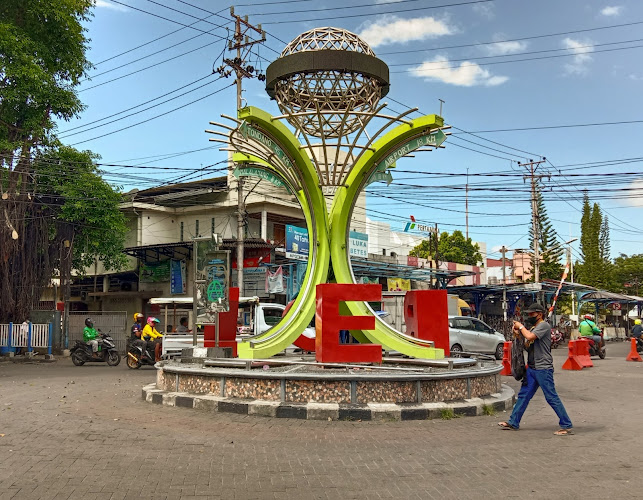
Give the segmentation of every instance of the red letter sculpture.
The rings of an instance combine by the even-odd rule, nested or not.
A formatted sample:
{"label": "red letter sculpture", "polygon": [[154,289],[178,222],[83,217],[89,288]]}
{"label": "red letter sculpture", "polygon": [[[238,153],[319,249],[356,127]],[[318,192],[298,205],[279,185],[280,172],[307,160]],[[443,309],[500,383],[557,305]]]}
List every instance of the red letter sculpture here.
{"label": "red letter sculpture", "polygon": [[375,316],[344,316],[339,314],[339,305],[341,301],[381,301],[381,285],[335,284],[319,284],[316,288],[316,361],[321,362],[371,362],[382,363],[382,345],[364,344],[339,344],[339,330],[367,330],[375,328]]}
{"label": "red letter sculpture", "polygon": [[447,296],[446,290],[413,290],[406,293],[404,301],[404,312],[407,335],[420,339],[433,341],[435,348],[443,349],[447,356],[450,351]]}

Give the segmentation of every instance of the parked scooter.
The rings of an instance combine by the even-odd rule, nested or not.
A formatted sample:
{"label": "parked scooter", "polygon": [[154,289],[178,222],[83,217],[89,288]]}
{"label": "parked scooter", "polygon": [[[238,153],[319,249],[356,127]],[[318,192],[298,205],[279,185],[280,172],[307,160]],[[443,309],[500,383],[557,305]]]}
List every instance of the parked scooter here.
{"label": "parked scooter", "polygon": [[155,366],[155,358],[154,347],[150,348],[147,343],[144,350],[140,345],[134,345],[132,344],[128,346],[126,364],[129,369],[138,369],[144,365]]}
{"label": "parked scooter", "polygon": [[551,329],[551,348],[553,349],[557,349],[559,345],[563,343],[563,336],[561,332],[556,328]]}
{"label": "parked scooter", "polygon": [[72,362],[77,366],[81,366],[88,362],[105,362],[110,366],[117,366],[120,362],[121,358],[113,339],[109,334],[105,334],[99,331],[99,339],[98,352],[93,354],[91,347],[81,340],[77,340],[74,346],[70,349]]}

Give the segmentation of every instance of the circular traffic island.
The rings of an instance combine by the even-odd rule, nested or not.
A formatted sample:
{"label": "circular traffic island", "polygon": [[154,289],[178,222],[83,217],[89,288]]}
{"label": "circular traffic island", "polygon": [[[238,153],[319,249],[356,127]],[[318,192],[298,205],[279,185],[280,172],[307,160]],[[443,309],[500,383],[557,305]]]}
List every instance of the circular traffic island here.
{"label": "circular traffic island", "polygon": [[157,382],[143,388],[143,397],[147,402],[202,410],[287,418],[336,420],[411,420],[483,415],[512,408],[514,400],[514,391],[501,382],[500,373],[502,366],[493,361],[460,358],[436,360],[385,358],[382,365],[334,364],[317,364],[313,358],[299,357],[264,360],[243,360],[224,358],[207,358],[194,362],[164,361],[157,363]]}

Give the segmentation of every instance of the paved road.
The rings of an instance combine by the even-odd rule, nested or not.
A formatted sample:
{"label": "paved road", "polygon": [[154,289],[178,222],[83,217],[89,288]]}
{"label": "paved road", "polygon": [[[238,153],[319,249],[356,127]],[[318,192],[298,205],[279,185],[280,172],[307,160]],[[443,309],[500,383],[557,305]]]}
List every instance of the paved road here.
{"label": "paved road", "polygon": [[[383,499],[520,498],[567,499],[642,498],[641,441],[643,363],[625,363],[627,344],[609,344],[607,360],[595,360],[595,367],[581,372],[556,371],[557,388],[575,425],[576,436],[555,437],[556,417],[539,392],[532,402],[519,432],[500,431],[495,424],[509,414],[449,420],[394,422],[335,422],[277,419],[227,414],[213,414],[146,403],[140,399],[140,387],[155,380],[153,368],[130,371],[122,364],[115,368],[99,365],[75,367],[66,359],[50,365],[0,363],[0,436],[0,499],[113,499],[136,498],[171,499],[213,498],[230,499]],[[556,365],[561,367],[566,349],[555,351]]]}

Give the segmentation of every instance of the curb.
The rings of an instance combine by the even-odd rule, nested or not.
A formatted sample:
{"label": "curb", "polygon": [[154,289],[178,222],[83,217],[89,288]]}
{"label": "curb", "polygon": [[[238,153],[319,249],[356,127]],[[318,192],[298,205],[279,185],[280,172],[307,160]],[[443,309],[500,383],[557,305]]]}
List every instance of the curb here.
{"label": "curb", "polygon": [[500,392],[485,397],[446,402],[430,403],[380,403],[358,404],[319,403],[315,402],[303,403],[286,403],[275,401],[243,399],[194,394],[183,392],[170,392],[157,389],[154,383],[142,388],[142,400],[152,403],[211,412],[220,412],[278,418],[288,418],[312,420],[350,420],[367,421],[384,420],[395,421],[440,419],[449,409],[452,416],[482,416],[489,407],[495,411],[511,410],[515,400],[515,392],[508,386],[503,384]]}

